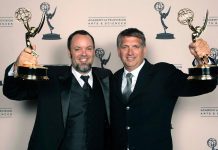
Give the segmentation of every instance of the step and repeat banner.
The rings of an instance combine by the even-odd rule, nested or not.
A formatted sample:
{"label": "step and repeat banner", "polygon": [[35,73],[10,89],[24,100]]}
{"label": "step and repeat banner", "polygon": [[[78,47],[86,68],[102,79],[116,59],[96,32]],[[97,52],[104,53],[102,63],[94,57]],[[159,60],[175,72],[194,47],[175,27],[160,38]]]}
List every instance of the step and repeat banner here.
{"label": "step and repeat banner", "polygon": [[[91,33],[94,37],[96,42],[96,56],[94,66],[108,68],[114,72],[120,68],[122,64],[118,57],[116,47],[116,38],[121,30],[131,27],[135,27],[143,31],[146,35],[148,52],[146,57],[151,63],[166,62],[173,64],[184,72],[187,72],[188,68],[192,66],[193,57],[189,51],[188,46],[192,39],[192,34],[199,26],[202,30],[206,21],[207,25],[201,35],[209,44],[213,52],[213,57],[217,58],[218,50],[218,0],[185,0],[181,1],[177,0],[164,0],[160,1],[152,0],[112,0],[108,1],[96,0],[49,0],[45,1],[39,0],[15,0],[5,1],[1,0],[0,11],[0,62],[1,60],[0,70],[0,150],[24,150],[26,149],[35,119],[37,102],[23,101],[13,101],[6,98],[2,92],[2,88],[5,68],[10,64],[14,62],[19,54],[26,46],[25,35],[28,31],[34,38],[30,38],[32,44],[36,44],[40,64],[59,65],[70,65],[70,59],[68,56],[66,43],[69,35],[76,30],[84,29]],[[218,139],[218,88],[212,92],[201,96],[191,97],[186,98],[180,97],[177,103],[173,114],[172,123],[172,131],[174,150],[214,150],[218,149],[217,143]],[[46,13],[44,25],[39,33],[33,36],[32,27],[39,28],[42,18],[42,13]],[[193,19],[191,23],[194,29],[191,30],[185,23],[187,15]],[[29,26],[25,26],[25,21],[28,21]],[[22,21],[22,16],[27,16]]]}

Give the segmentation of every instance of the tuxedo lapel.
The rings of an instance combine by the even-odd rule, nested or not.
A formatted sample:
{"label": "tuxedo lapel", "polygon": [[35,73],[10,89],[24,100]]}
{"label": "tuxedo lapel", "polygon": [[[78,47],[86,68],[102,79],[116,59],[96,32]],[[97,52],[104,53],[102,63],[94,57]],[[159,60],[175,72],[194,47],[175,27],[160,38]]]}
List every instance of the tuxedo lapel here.
{"label": "tuxedo lapel", "polygon": [[68,112],[70,96],[70,92],[72,81],[72,77],[74,76],[70,73],[69,73],[65,76],[60,76],[59,79],[60,85],[61,101],[62,111],[63,119],[64,127],[66,127],[66,123]]}
{"label": "tuxedo lapel", "polygon": [[105,104],[107,115],[108,121],[110,124],[110,102],[109,97],[110,99],[109,94],[109,90],[110,92],[109,85],[109,76],[103,77],[105,78],[100,78],[94,70],[93,71],[93,75],[96,76],[96,77],[99,82],[101,86],[105,102]]}
{"label": "tuxedo lapel", "polygon": [[122,103],[126,104],[126,102],[123,98],[121,89],[122,83],[122,77],[124,72],[124,68],[123,68],[117,72],[116,76],[114,76],[114,79],[113,83],[114,85],[112,90],[116,92],[113,93],[118,94],[115,96],[117,96],[119,100],[121,100]]}
{"label": "tuxedo lapel", "polygon": [[144,65],[140,71],[138,75],[138,76],[135,87],[133,91],[130,96],[130,101],[129,99],[130,103],[133,98],[134,100],[134,96],[138,95],[141,92],[146,93],[144,92],[148,92],[150,81],[151,83],[152,71],[152,65],[146,60],[145,59],[145,63]]}

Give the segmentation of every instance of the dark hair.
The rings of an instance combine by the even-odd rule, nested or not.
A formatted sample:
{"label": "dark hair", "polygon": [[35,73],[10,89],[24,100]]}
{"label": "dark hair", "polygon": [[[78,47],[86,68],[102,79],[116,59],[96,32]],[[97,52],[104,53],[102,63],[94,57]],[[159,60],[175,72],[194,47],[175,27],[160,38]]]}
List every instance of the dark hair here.
{"label": "dark hair", "polygon": [[95,42],[93,36],[88,32],[84,30],[78,30],[74,32],[68,37],[67,46],[69,51],[71,47],[71,42],[73,37],[78,34],[83,35],[87,35],[91,37],[93,43],[94,49],[95,47]]}
{"label": "dark hair", "polygon": [[143,32],[139,30],[136,28],[129,28],[127,29],[126,29],[120,32],[117,38],[117,47],[120,47],[122,43],[122,38],[126,36],[132,37],[136,37],[142,40],[141,41],[142,46],[146,46],[146,39]]}

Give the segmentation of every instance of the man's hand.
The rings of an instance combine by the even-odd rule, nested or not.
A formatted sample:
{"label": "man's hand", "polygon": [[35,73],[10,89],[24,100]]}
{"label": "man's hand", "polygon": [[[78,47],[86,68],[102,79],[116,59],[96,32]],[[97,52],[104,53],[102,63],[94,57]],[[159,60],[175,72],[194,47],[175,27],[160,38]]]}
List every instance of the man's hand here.
{"label": "man's hand", "polygon": [[[38,64],[37,59],[37,57],[32,54],[32,50],[28,47],[24,49],[20,54],[17,59],[15,63],[15,67],[20,66],[29,67],[33,67],[37,65]],[[34,50],[36,47],[36,46],[32,46]]]}
{"label": "man's hand", "polygon": [[196,42],[191,43],[189,46],[190,51],[193,56],[194,54],[194,56],[198,61],[201,64],[207,64],[208,62],[208,56],[209,56],[211,52],[209,46],[206,41],[205,41],[202,39],[197,39]]}

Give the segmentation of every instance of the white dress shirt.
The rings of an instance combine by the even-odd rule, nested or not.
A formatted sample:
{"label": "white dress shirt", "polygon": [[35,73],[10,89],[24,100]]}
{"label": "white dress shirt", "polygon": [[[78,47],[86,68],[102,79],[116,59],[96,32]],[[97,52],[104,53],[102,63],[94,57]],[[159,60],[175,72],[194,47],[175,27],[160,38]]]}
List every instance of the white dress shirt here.
{"label": "white dress shirt", "polygon": [[128,72],[124,67],[124,74],[123,72],[122,82],[121,91],[123,92],[124,89],[127,83],[126,76],[127,73],[131,73],[133,75],[132,79],[131,90],[132,92],[134,90],[138,75],[145,62],[145,60],[143,60],[142,64],[138,67],[132,71],[130,72]]}
{"label": "white dress shirt", "polygon": [[93,87],[93,80],[92,69],[86,74],[82,74],[77,71],[72,67],[72,69],[71,69],[73,74],[78,82],[79,82],[80,86],[83,87],[84,83],[84,82],[81,78],[80,79],[81,75],[87,76],[85,75],[89,76],[88,82],[91,87]]}

